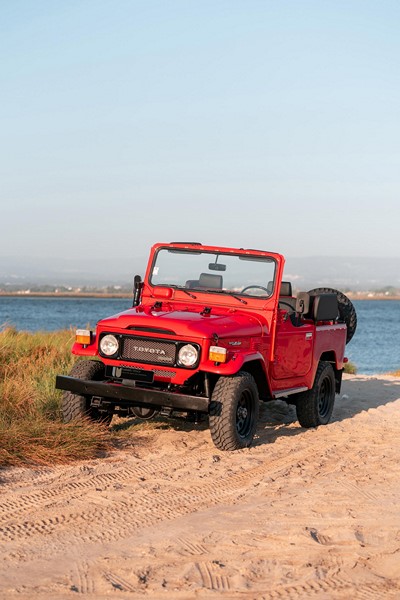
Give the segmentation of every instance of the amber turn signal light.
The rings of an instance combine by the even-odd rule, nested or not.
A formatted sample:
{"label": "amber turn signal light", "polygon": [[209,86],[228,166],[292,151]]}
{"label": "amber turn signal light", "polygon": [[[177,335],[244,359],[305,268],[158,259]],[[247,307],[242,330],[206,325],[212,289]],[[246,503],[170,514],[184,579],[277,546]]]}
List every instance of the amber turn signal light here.
{"label": "amber turn signal light", "polygon": [[89,330],[80,329],[76,330],[76,342],[81,344],[84,345],[89,345],[91,342],[91,333],[93,333]]}
{"label": "amber turn signal light", "polygon": [[227,355],[227,351],[226,348],[215,346],[210,346],[209,353],[209,360],[216,362],[222,363],[226,362]]}

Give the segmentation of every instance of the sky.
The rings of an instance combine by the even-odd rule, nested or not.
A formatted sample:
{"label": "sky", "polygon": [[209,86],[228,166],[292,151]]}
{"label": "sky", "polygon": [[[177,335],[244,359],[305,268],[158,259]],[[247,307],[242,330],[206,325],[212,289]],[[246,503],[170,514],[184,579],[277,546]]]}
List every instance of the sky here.
{"label": "sky", "polygon": [[1,214],[0,256],[111,259],[121,262],[146,253],[152,243],[181,240],[236,247],[249,247],[279,252],[289,256],[400,256],[400,3],[396,0],[117,0],[0,0],[0,190]]}

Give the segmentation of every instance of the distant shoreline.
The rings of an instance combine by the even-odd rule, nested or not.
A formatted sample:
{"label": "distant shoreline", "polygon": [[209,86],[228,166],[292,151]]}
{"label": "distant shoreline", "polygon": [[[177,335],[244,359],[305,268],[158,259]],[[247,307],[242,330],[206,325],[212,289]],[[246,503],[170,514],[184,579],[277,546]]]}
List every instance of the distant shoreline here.
{"label": "distant shoreline", "polygon": [[133,294],[127,294],[119,293],[114,294],[110,293],[98,293],[94,292],[82,293],[61,293],[41,292],[19,293],[6,293],[0,292],[0,297],[9,297],[28,298],[32,297],[45,298],[72,298],[70,299],[84,298],[132,298]]}
{"label": "distant shoreline", "polygon": [[[86,298],[100,298],[121,299],[132,298],[133,295],[128,293],[118,293],[86,292],[78,293],[73,292],[69,293],[34,292],[27,293],[9,292],[11,293],[0,292],[0,297],[19,298],[30,298],[34,297],[39,298],[60,298],[64,299],[69,298],[73,299]],[[348,293],[347,295],[351,301],[366,300],[371,300],[400,301],[400,295],[392,296],[379,295],[369,296],[368,293],[357,295]]]}
{"label": "distant shoreline", "polygon": [[370,296],[367,294],[363,294],[359,296],[358,295],[356,296],[352,294],[346,294],[350,300],[354,301],[363,300],[370,300],[375,301],[380,300],[389,301],[394,300],[396,301],[400,300],[400,295],[392,296],[386,296],[384,295],[380,296],[376,295],[374,296]]}

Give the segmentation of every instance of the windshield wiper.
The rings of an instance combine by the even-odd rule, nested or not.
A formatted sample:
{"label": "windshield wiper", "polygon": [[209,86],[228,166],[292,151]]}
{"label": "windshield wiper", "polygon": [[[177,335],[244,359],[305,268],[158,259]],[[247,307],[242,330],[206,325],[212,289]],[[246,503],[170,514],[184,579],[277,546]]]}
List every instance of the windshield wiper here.
{"label": "windshield wiper", "polygon": [[225,294],[230,296],[234,298],[240,302],[244,304],[248,304],[248,302],[247,301],[232,293],[228,291],[216,289],[208,289],[206,290],[202,290],[202,291],[214,293]]}
{"label": "windshield wiper", "polygon": [[197,296],[196,296],[190,292],[186,289],[182,287],[178,287],[180,286],[170,284],[170,285],[166,286],[175,289],[177,289],[183,292],[189,296],[194,299],[197,299]]}

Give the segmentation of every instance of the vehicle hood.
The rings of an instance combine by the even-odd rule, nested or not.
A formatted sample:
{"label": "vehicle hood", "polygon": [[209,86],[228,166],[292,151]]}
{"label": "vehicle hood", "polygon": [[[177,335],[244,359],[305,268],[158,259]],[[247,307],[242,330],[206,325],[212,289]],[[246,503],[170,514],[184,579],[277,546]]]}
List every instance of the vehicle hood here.
{"label": "vehicle hood", "polygon": [[242,336],[251,337],[267,333],[266,326],[255,316],[239,311],[229,311],[206,315],[194,310],[173,308],[169,309],[153,310],[149,307],[136,307],[99,321],[98,326],[100,330],[130,330],[138,334],[157,333],[163,336],[173,335],[178,337],[197,338],[209,338],[216,334],[220,338],[236,336]]}

